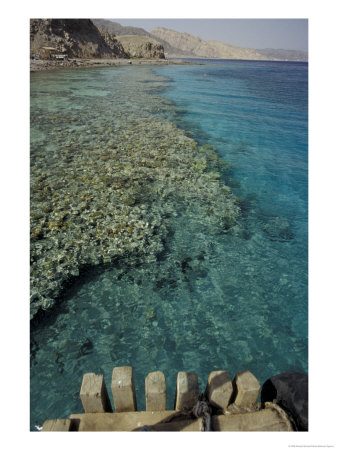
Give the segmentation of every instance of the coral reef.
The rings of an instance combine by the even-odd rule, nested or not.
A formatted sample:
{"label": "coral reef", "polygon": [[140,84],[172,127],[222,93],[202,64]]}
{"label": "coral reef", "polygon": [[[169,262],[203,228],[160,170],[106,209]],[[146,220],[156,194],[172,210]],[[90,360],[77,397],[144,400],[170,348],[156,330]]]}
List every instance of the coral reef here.
{"label": "coral reef", "polygon": [[[165,79],[154,74],[150,68],[119,68],[119,76],[114,77],[110,89],[106,88],[105,77],[109,78],[108,72],[103,72],[102,79],[87,71],[87,84],[98,83],[102,88],[93,94],[89,88],[77,93],[79,77],[60,74],[53,81],[53,92],[41,98],[52,74],[35,74],[40,79],[32,79],[31,106],[31,318],[41,309],[46,310],[54,304],[66,283],[87,267],[114,263],[117,258],[136,256],[149,263],[161,252],[170,226],[170,221],[177,213],[177,205],[193,212],[202,221],[226,229],[235,224],[240,209],[230,191],[219,178],[225,164],[211,146],[200,146],[168,120],[168,111],[175,108],[156,93],[166,87]],[[122,79],[128,88],[119,88]],[[51,108],[51,99],[59,101]],[[65,80],[69,87],[65,91]]]}

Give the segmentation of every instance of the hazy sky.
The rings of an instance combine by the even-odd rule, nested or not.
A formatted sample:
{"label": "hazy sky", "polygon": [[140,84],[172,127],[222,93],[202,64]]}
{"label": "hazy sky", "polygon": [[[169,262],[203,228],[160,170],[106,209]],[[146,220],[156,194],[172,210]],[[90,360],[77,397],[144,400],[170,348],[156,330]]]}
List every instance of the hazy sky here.
{"label": "hazy sky", "polygon": [[149,31],[158,26],[168,28],[176,31],[188,33],[206,40],[215,40],[237,46],[259,49],[268,48],[277,48],[308,51],[308,23],[307,19],[109,19],[119,23],[124,26],[137,26]]}

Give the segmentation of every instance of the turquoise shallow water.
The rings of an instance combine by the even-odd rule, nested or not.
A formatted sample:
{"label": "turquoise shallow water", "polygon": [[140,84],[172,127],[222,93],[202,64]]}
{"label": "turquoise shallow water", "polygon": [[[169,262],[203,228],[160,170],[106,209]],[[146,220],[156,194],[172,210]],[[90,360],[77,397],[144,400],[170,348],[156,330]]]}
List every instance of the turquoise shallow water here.
{"label": "turquoise shallow water", "polygon": [[[109,268],[88,271],[67,290],[62,303],[31,332],[31,430],[47,418],[64,417],[81,409],[79,393],[83,372],[103,373],[109,386],[113,366],[132,365],[134,369],[139,410],[144,408],[144,377],[152,370],[162,370],[167,378],[168,408],[173,408],[176,376],[179,370],[196,371],[203,390],[210,370],[227,369],[233,377],[238,370],[249,369],[263,382],[270,376],[291,369],[307,372],[307,65],[301,64],[226,61],[221,64],[212,63],[201,66],[170,66],[153,69],[155,73],[168,78],[165,90],[149,83],[149,91],[171,100],[176,108],[152,112],[173,121],[200,143],[213,145],[224,159],[232,163],[232,170],[224,172],[224,181],[240,199],[242,213],[238,224],[229,230],[223,230],[213,224],[206,223],[197,210],[178,205],[168,223],[168,234],[163,248],[154,261],[144,261],[134,258],[125,259]],[[115,70],[110,78],[106,69],[59,74],[55,77],[67,86],[67,77],[76,81],[79,92],[73,92],[73,102],[68,103],[80,111],[88,104],[90,94],[95,100],[106,91],[94,89],[100,77],[114,89],[128,89],[128,71]],[[55,100],[52,107],[67,109],[68,94],[53,91],[53,79],[48,79],[44,87]],[[33,134],[34,142],[43,142],[43,130],[41,126],[39,133]],[[37,91],[41,88],[41,80],[32,81]],[[110,139],[108,131],[102,138]],[[105,101],[110,102],[107,91]]]}

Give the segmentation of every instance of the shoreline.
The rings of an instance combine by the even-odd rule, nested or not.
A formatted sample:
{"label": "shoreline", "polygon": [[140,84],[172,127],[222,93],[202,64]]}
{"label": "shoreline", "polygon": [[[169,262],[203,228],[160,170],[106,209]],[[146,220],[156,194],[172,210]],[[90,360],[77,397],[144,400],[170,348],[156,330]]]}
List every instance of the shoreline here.
{"label": "shoreline", "polygon": [[96,67],[107,67],[131,65],[194,65],[198,64],[200,65],[203,63],[188,62],[177,59],[170,60],[166,59],[87,59],[73,58],[66,61],[44,60],[30,60],[30,72],[37,72],[49,70],[74,69]]}
{"label": "shoreline", "polygon": [[[132,65],[203,65],[208,62],[201,62],[201,59],[212,60],[224,60],[220,58],[189,58],[192,59],[196,59],[196,61],[185,61],[182,59],[124,59],[120,58],[116,59],[90,59],[72,58],[66,61],[46,60],[30,60],[30,72],[36,72],[67,69],[74,69],[98,67],[110,67]],[[261,62],[278,62],[307,63],[307,61],[272,60],[257,60]],[[238,60],[240,59],[233,60],[229,59],[229,61],[257,61],[255,60]]]}

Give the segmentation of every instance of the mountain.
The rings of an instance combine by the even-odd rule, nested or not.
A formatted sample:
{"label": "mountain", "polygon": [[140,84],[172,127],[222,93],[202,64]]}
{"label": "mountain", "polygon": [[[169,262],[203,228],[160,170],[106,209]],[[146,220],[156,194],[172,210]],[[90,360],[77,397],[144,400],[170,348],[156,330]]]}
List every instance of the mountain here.
{"label": "mountain", "polygon": [[[179,52],[183,52],[191,57],[235,59],[262,60],[276,60],[299,61],[308,61],[308,53],[302,51],[278,49],[260,49],[244,48],[230,45],[213,40],[203,40],[200,38],[186,33],[182,33],[164,28],[159,27],[152,30],[150,34],[159,40],[167,42],[172,48],[176,48]],[[164,47],[168,57],[182,56],[171,49],[167,50],[165,46]]]}
{"label": "mountain", "polygon": [[167,55],[174,55],[178,57],[191,57],[191,54],[182,50],[173,47],[166,41],[157,36],[154,35],[139,27],[123,26],[116,22],[104,19],[92,19],[93,23],[99,28],[105,29],[110,32],[117,36],[132,36],[130,35],[146,36],[156,41],[163,46],[164,52]]}
{"label": "mountain", "polygon": [[122,45],[129,57],[156,59],[165,59],[163,44],[157,39],[144,29],[138,27],[124,26],[120,25],[119,23],[104,19],[92,19],[92,22],[101,30],[105,30],[114,35],[116,38]]}
{"label": "mountain", "polygon": [[98,29],[90,19],[31,19],[30,24],[30,44],[32,54],[44,54],[40,47],[46,47],[55,48],[57,52],[66,53],[69,57],[88,58],[126,58],[127,56],[120,43],[111,36],[106,35],[102,36]]}
{"label": "mountain", "polygon": [[140,27],[125,27],[116,22],[103,19],[30,19],[30,41],[32,54],[39,54],[41,58],[49,56],[48,50],[41,49],[41,47],[47,47],[55,49],[58,53],[66,53],[69,57],[86,58],[127,58],[132,57],[152,59],[160,59],[166,57],[216,58],[258,60],[274,60],[307,61],[307,52],[269,48],[260,50],[238,47],[212,40],[204,40],[196,36],[163,28],[156,28],[150,33]]}
{"label": "mountain", "polygon": [[277,49],[265,48],[267,49],[261,49],[257,51],[263,55],[280,60],[291,61],[302,61],[307,62],[308,60],[308,52],[302,51],[293,50]]}
{"label": "mountain", "polygon": [[[164,28],[159,27],[152,30],[151,34],[158,38],[162,39],[169,43],[172,46],[188,54],[192,57],[235,59],[248,59],[255,60],[274,59],[260,54],[257,50],[248,48],[236,47],[213,40],[203,40],[199,37],[193,36],[187,33],[182,33]],[[173,54],[169,54],[166,56],[174,57],[178,55]]]}

